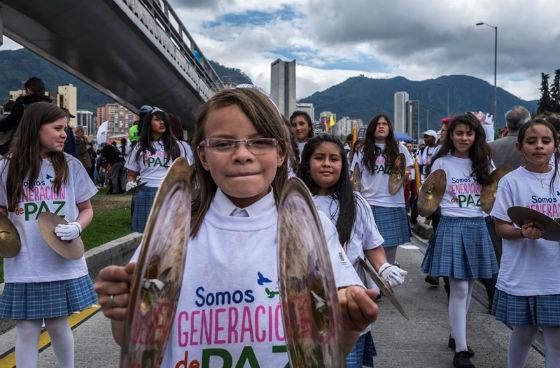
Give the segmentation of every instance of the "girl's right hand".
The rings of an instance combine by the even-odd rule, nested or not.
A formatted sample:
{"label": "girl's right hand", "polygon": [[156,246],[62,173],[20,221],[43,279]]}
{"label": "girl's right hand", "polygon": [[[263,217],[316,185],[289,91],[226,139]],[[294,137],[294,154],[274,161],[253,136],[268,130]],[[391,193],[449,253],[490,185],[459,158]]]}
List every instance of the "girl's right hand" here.
{"label": "girl's right hand", "polygon": [[539,228],[533,225],[535,224],[531,222],[526,224],[522,225],[521,229],[521,233],[522,237],[535,240],[541,238],[543,234],[543,231]]}
{"label": "girl's right hand", "polygon": [[121,321],[125,320],[130,297],[130,290],[132,277],[137,263],[130,263],[125,266],[108,266],[102,269],[95,284],[95,290],[98,295],[98,302],[101,307],[103,314],[110,319]]}

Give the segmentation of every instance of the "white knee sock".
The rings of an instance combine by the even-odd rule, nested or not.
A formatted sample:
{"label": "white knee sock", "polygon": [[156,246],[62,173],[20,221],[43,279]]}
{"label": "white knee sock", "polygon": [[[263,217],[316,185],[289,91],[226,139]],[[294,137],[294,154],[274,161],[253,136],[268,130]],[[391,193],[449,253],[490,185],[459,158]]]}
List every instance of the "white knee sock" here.
{"label": "white knee sock", "polygon": [[543,327],[543,331],[545,347],[545,368],[560,368],[560,327]]}
{"label": "white knee sock", "polygon": [[33,368],[37,366],[38,354],[38,342],[42,324],[42,320],[25,320],[16,322],[16,342],[15,346],[16,362],[17,367],[26,367]]}
{"label": "white knee sock", "polygon": [[508,368],[523,368],[525,365],[530,347],[538,331],[538,327],[531,325],[525,325],[523,326],[514,326],[510,339],[508,350]]}
{"label": "white knee sock", "polygon": [[469,297],[470,281],[451,278],[449,278],[450,286],[449,311],[448,310],[452,334],[455,339],[456,346],[455,350],[456,352],[467,351],[466,322],[467,310]]}
{"label": "white knee sock", "polygon": [[46,319],[45,320],[46,327],[51,339],[54,352],[60,367],[63,368],[74,368],[74,339],[70,328],[67,322],[67,317],[58,317],[60,318]]}
{"label": "white knee sock", "polygon": [[387,262],[390,264],[395,264],[397,251],[398,246],[393,246],[395,247],[390,247],[384,248],[386,256]]}

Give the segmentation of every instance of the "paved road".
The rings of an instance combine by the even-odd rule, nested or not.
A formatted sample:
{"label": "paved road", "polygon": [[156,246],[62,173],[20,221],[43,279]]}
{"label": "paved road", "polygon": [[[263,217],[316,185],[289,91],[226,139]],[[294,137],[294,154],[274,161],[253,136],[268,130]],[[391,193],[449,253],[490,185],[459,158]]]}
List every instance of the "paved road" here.
{"label": "paved road", "polygon": [[[423,281],[424,275],[418,270],[422,259],[422,244],[415,239],[414,243],[421,249],[399,249],[398,260],[402,267],[409,271],[406,284],[396,291],[410,318],[407,322],[385,299],[380,302],[380,316],[374,327],[374,337],[379,355],[376,359],[376,367],[422,367],[427,368],[452,367],[453,352],[447,348],[447,340],[449,331],[447,315],[447,299],[442,287],[430,288]],[[477,352],[473,362],[477,368],[505,367],[508,337],[510,330],[487,313],[486,307],[477,300],[473,299],[468,322],[469,345]],[[98,313],[75,329],[76,355],[76,367],[117,367],[119,351],[111,337],[109,321]],[[40,367],[56,367],[52,348],[47,348],[40,355]],[[13,347],[14,333],[10,331],[0,337],[0,352],[4,352]],[[534,348],[530,354],[528,368],[545,367],[543,358]]]}

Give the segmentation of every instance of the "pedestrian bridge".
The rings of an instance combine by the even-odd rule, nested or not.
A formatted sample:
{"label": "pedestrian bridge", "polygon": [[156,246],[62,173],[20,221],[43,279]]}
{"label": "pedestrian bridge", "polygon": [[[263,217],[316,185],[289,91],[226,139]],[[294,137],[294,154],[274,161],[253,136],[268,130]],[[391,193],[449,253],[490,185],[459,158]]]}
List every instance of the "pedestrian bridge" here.
{"label": "pedestrian bridge", "polygon": [[10,38],[72,74],[85,81],[133,111],[137,111],[138,106],[148,103],[174,113],[181,117],[186,128],[190,130],[194,127],[194,120],[199,106],[223,86],[221,81],[174,11],[166,0],[56,0],[42,1],[20,0],[0,0],[0,29]]}

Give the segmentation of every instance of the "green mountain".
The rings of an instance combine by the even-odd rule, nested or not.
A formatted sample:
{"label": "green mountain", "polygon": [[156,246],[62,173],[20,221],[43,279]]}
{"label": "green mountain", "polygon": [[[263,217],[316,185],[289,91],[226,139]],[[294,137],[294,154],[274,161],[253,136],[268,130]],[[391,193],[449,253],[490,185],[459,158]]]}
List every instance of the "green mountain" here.
{"label": "green mountain", "polygon": [[[480,79],[464,75],[451,75],[422,81],[411,81],[402,77],[387,79],[373,79],[362,76],[352,77],[341,83],[305,98],[299,101],[313,103],[317,115],[322,111],[330,111],[336,113],[338,118],[345,116],[353,118],[360,118],[367,124],[376,114],[385,113],[392,118],[394,107],[394,93],[398,91],[404,91],[408,92],[410,100],[420,100],[420,130],[426,130],[427,121],[429,129],[440,129],[440,119],[447,116],[447,106],[449,93],[449,109],[450,115],[462,113],[468,111],[478,111],[493,112],[493,97],[494,89],[492,85]],[[503,89],[497,88],[497,127],[505,126],[504,114],[514,105],[521,105],[533,112],[537,110],[537,101],[526,101],[517,97]]]}
{"label": "green mountain", "polygon": [[[24,83],[29,77],[34,76],[41,78],[44,82],[48,91],[56,91],[58,85],[67,84],[72,84],[77,87],[78,94],[77,99],[77,103],[78,109],[90,110],[95,112],[97,107],[113,101],[112,99],[53,64],[26,49],[22,48],[17,50],[6,50],[0,51],[0,102],[2,103],[8,99],[10,90],[14,90],[21,89]],[[252,83],[249,77],[238,69],[229,68],[218,63],[210,61],[217,74],[227,83],[241,84],[242,83]]]}

